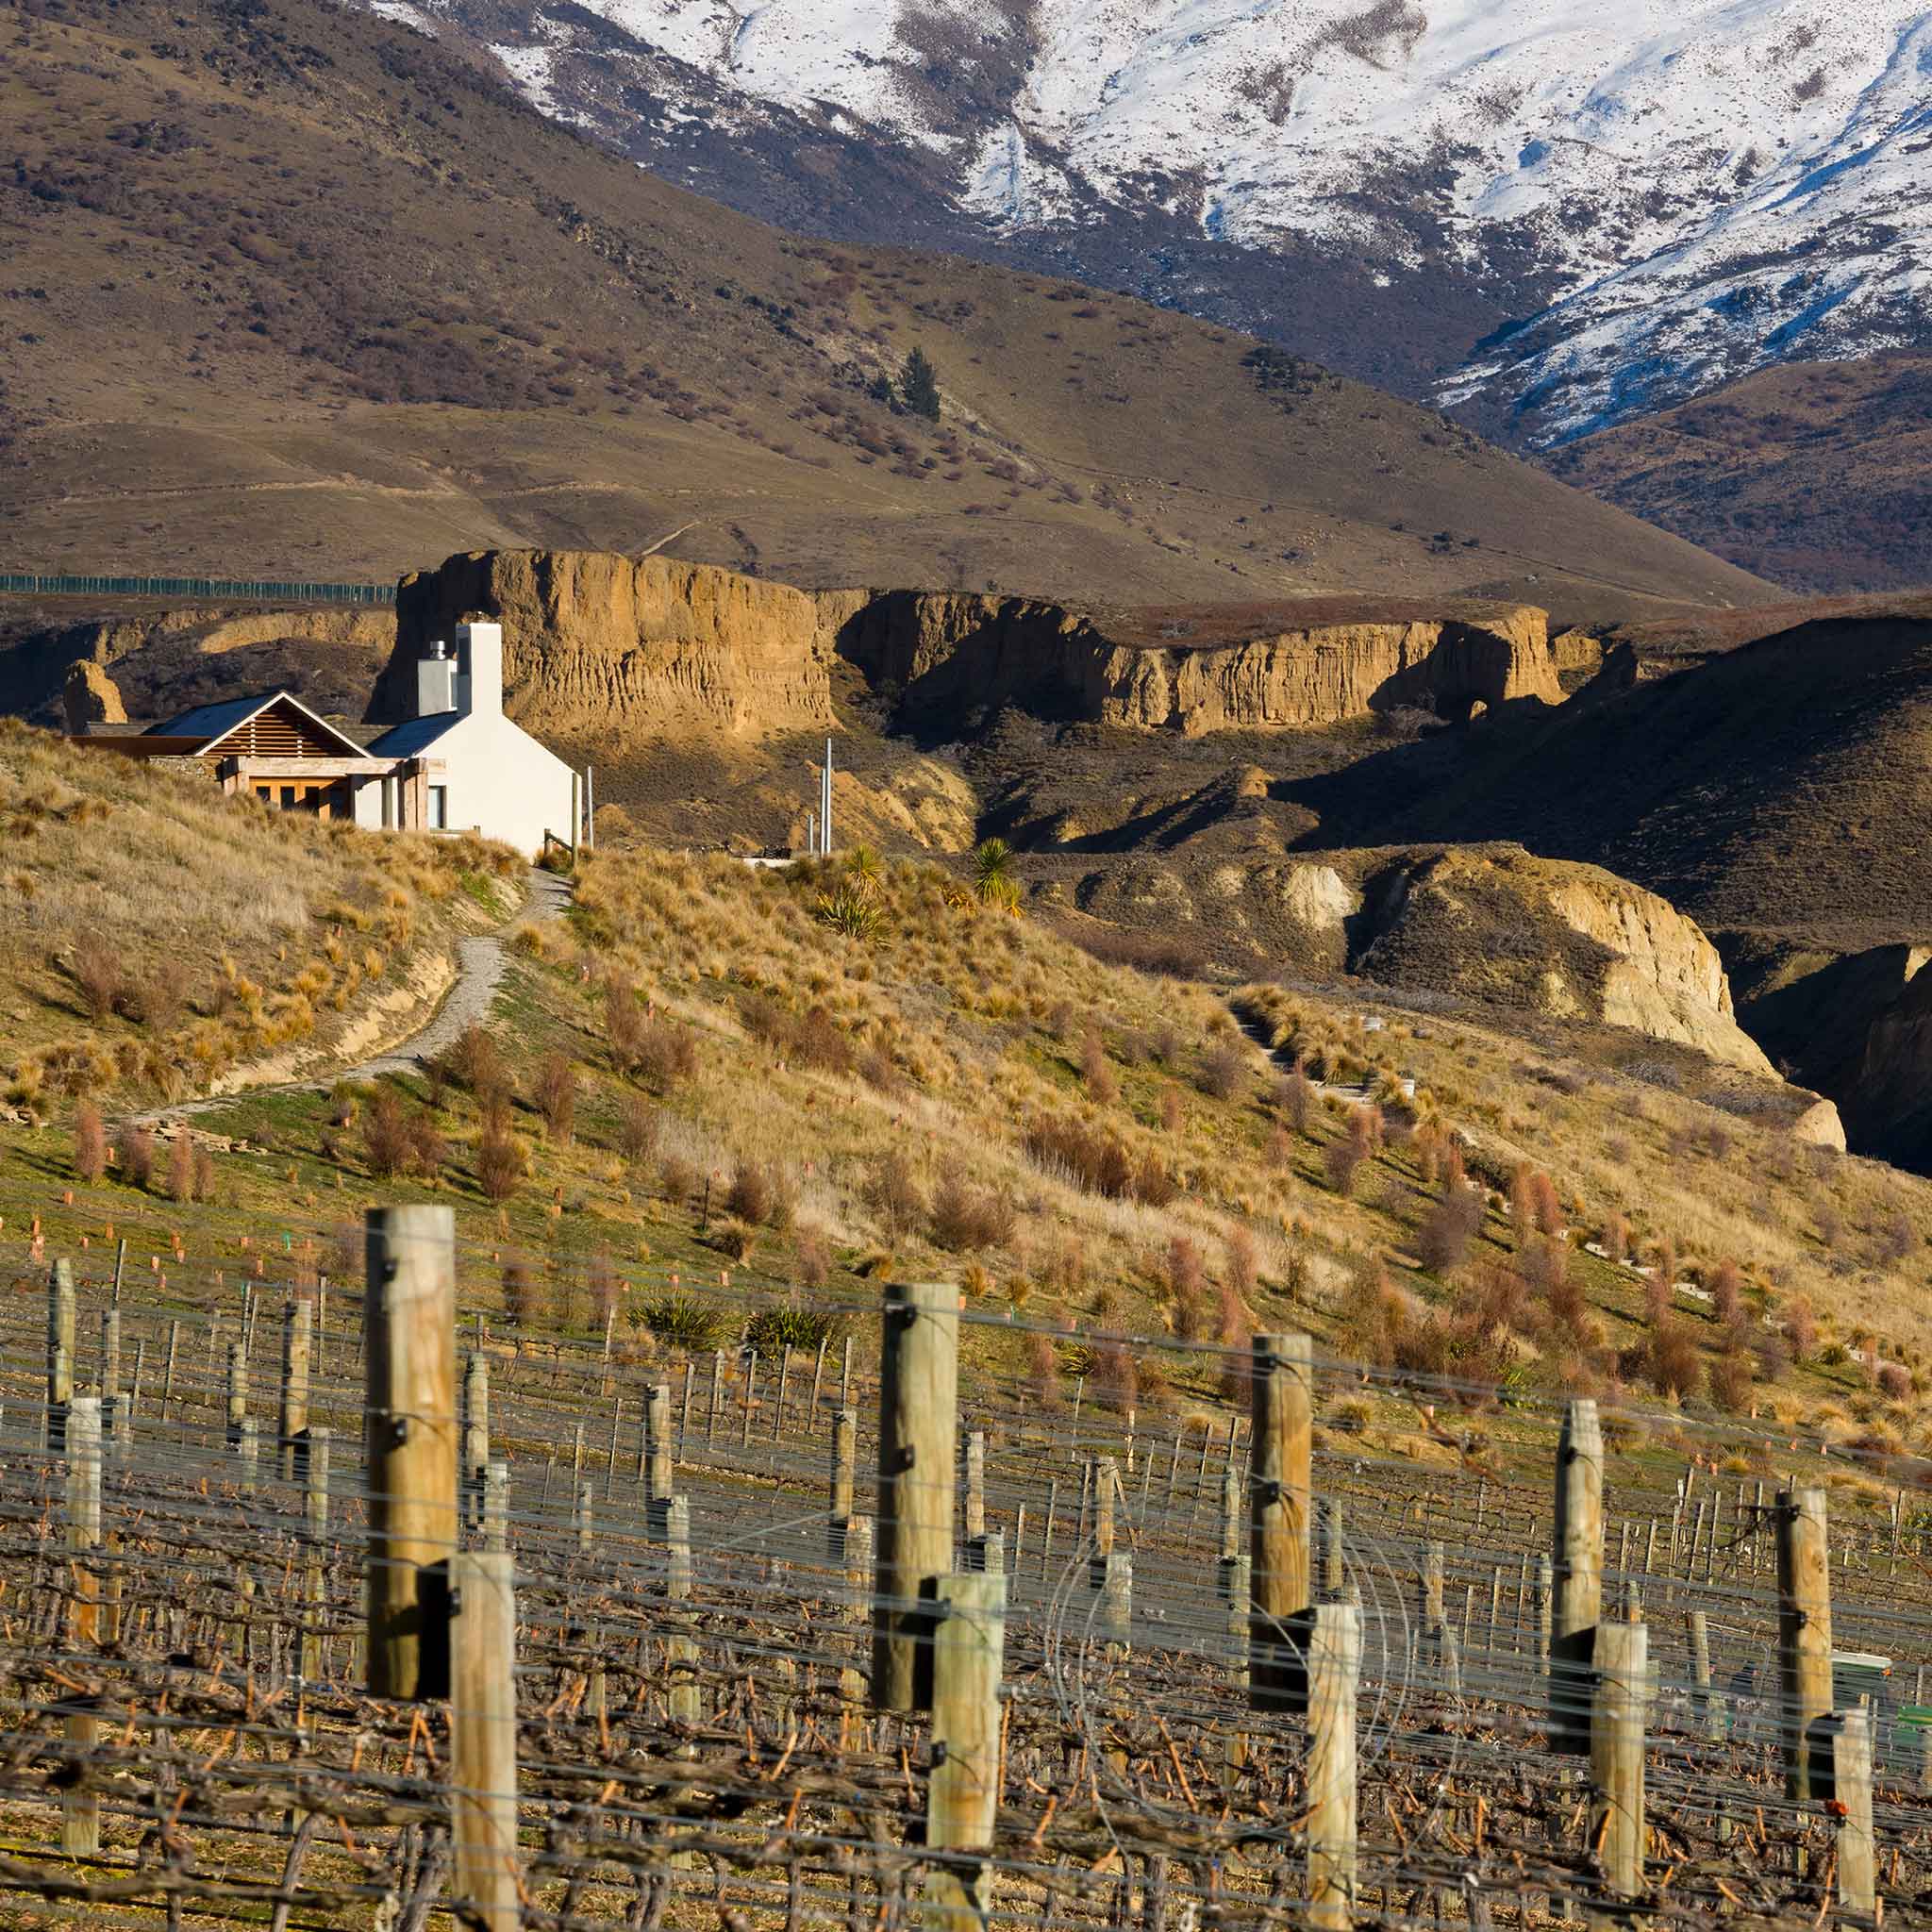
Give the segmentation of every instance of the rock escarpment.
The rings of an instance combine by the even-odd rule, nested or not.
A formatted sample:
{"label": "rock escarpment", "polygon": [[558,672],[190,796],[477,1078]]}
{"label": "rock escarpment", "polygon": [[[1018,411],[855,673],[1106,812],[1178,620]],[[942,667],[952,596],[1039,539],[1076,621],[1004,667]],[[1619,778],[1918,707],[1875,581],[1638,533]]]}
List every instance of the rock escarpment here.
{"label": "rock escarpment", "polygon": [[1695,1048],[1715,1060],[1764,1077],[1776,1077],[1771,1061],[1736,1021],[1731,991],[1718,950],[1695,923],[1659,897],[1597,867],[1534,858],[1517,846],[1479,846],[1401,855],[1382,864],[1365,882],[1363,908],[1351,926],[1353,971],[1397,985],[1435,987],[1474,998],[1620,1026]]}
{"label": "rock escarpment", "polygon": [[1230,643],[1151,645],[1118,641],[1100,617],[1033,600],[950,593],[882,592],[847,611],[829,606],[839,650],[877,686],[895,693],[908,720],[1011,702],[1124,727],[1202,735],[1220,730],[1326,725],[1375,710],[1413,707],[1453,716],[1525,698],[1559,703],[1564,695],[1549,646],[1547,614],[1530,606],[1500,606],[1478,619],[1342,623],[1277,631]]}
{"label": "rock escarpment", "polygon": [[961,592],[862,590],[808,592],[708,566],[589,551],[471,553],[403,580],[397,597],[397,654],[379,684],[369,715],[381,721],[406,715],[413,696],[413,658],[472,612],[504,622],[508,708],[529,726],[579,734],[710,730],[752,739],[833,725],[832,668],[839,658],[857,668],[911,726],[953,730],[971,714],[1008,704],[1124,728],[1186,734],[1329,725],[1376,710],[1419,707],[1450,717],[1523,699],[1562,700],[1544,612],[1528,606],[1495,606],[1461,617],[1314,625],[1208,645],[1123,641],[1102,616],[1043,600]]}
{"label": "rock escarpment", "polygon": [[593,738],[613,733],[650,737],[707,732],[754,739],[833,726],[829,650],[813,599],[797,590],[708,566],[609,553],[515,551],[467,554],[405,578],[398,587],[395,654],[378,682],[368,711],[372,721],[406,718],[414,708],[414,662],[432,640],[450,637],[462,618],[476,613],[503,623],[506,708],[530,729]]}

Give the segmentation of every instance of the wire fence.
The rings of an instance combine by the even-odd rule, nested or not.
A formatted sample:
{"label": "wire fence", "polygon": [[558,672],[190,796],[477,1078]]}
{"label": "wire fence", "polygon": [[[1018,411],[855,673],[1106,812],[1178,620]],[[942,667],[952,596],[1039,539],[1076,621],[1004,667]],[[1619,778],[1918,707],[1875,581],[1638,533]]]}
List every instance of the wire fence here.
{"label": "wire fence", "polygon": [[[676,1291],[716,1321],[714,1346],[521,1328],[467,1287],[430,1412],[370,1403],[406,1304],[378,1239],[372,1282],[235,1283],[187,1258],[129,1270],[100,1247],[77,1257],[65,1300],[36,1255],[0,1311],[0,1890],[108,1924],[416,1927],[442,1909],[477,1925],[904,1926],[1541,1925],[1564,1923],[1907,1923],[1932,1886],[1931,1732],[1919,1722],[1932,1627],[1923,1468],[1845,1469],[1827,1531],[1829,1694],[1869,1735],[1874,1897],[1857,1894],[1853,1755],[1793,1789],[1786,1656],[1805,1597],[1782,1492],[1822,1481],[1821,1442],[1669,1417],[1606,1466],[1591,1627],[1641,1627],[1638,1890],[1619,1889],[1602,1740],[1562,1752],[1550,1704],[1578,1560],[1557,1524],[1571,1406],[1311,1361],[1307,1593],[1354,1612],[1350,1870],[1332,1885],[1321,1724],[1262,1691],[1257,1668],[1307,1642],[1261,1624],[1263,1517],[1283,1503],[1262,1351],[1134,1339],[1155,1403],[1082,1377],[1101,1339],[967,1304],[958,1311],[962,1385],[941,1457],[901,1466],[898,1426],[944,1404],[895,1394],[891,1321],[872,1298],[792,1307],[801,1340],[749,1346],[772,1303],[684,1276]],[[396,1524],[425,1499],[387,1486],[426,1432],[456,1443],[441,1556],[506,1551],[514,1566],[514,1700],[492,1720],[515,1746],[510,1791],[463,1780],[462,1689],[414,1699],[373,1694],[384,1576],[404,1565]],[[941,1589],[996,1575],[999,1641],[986,1834],[962,1845],[942,1830],[968,1747],[949,1708],[881,1708],[876,1636],[909,1607],[883,1586],[893,1542],[935,1512],[948,1521]],[[462,1807],[498,1798],[513,1807],[513,1916],[473,1906]],[[1353,1411],[1376,1388],[1414,1403],[1422,1456],[1394,1454]],[[501,1271],[496,1250],[457,1247],[449,1275],[475,1285]],[[1052,1389],[1026,1366],[1038,1336],[1069,1371]],[[408,1641],[439,1641],[433,1601]]]}
{"label": "wire fence", "polygon": [[158,596],[231,601],[389,606],[395,602],[395,585],[315,582],[297,580],[228,580],[207,577],[182,577],[50,575],[25,573],[0,573],[0,591],[59,595]]}

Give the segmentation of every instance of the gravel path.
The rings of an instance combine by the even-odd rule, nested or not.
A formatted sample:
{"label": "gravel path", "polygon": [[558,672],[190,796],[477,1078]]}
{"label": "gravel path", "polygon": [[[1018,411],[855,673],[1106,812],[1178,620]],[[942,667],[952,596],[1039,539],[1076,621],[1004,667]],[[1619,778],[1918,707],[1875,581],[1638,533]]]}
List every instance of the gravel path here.
{"label": "gravel path", "polygon": [[[468,938],[459,943],[458,978],[441,1008],[422,1030],[388,1052],[331,1074],[326,1081],[308,1080],[297,1084],[309,1087],[331,1085],[337,1079],[366,1081],[392,1074],[412,1072],[451,1045],[470,1025],[487,1021],[507,966],[504,940],[497,935]],[[558,919],[568,907],[571,898],[569,882],[543,869],[532,868],[521,917],[540,923]]]}
{"label": "gravel path", "polygon": [[[137,1124],[149,1125],[197,1115],[229,1105],[247,1094],[281,1091],[326,1091],[339,1080],[367,1081],[391,1074],[413,1072],[455,1041],[468,1026],[487,1020],[507,967],[506,944],[500,936],[489,935],[460,941],[457,978],[435,1015],[418,1032],[387,1052],[355,1065],[228,1094],[208,1096],[131,1116]],[[541,923],[559,918],[572,900],[569,882],[544,870],[532,867],[518,918]]]}

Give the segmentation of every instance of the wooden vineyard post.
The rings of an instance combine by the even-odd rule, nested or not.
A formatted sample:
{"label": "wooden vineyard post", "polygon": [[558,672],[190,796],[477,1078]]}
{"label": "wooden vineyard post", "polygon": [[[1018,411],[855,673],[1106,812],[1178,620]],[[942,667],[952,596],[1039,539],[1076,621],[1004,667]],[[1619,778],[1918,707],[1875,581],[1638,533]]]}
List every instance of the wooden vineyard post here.
{"label": "wooden vineyard post", "polygon": [[713,1453],[713,1460],[722,1411],[725,1357],[723,1348],[713,1350],[711,1381],[707,1420],[706,1446],[708,1453]]}
{"label": "wooden vineyard post", "polygon": [[[666,1709],[671,1722],[694,1727],[702,1719],[702,1690],[697,1673],[699,1651],[695,1639],[684,1633],[667,1639],[666,1658],[670,1685]],[[686,1496],[673,1496],[667,1500],[665,1518],[669,1557],[666,1577],[666,1595],[671,1602],[689,1602],[692,1591],[690,1504]]]}
{"label": "wooden vineyard post", "polygon": [[1706,1739],[1720,1740],[1724,1730],[1722,1710],[1713,1694],[1707,1613],[1700,1610],[1687,1613],[1687,1629],[1693,1668],[1693,1715]]}
{"label": "wooden vineyard post", "polygon": [[1099,1631],[1110,1657],[1123,1660],[1130,1650],[1131,1637],[1133,1576],[1132,1556],[1116,1550],[1101,1560],[1099,1617]]}
{"label": "wooden vineyard post", "polygon": [[452,1901],[459,1923],[490,1932],[517,1932],[521,1920],[517,1824],[517,1729],[514,1675],[516,1617],[510,1556],[498,1552],[470,1552],[451,1558],[451,1825],[454,1849]]}
{"label": "wooden vineyard post", "polygon": [[647,1465],[645,1499],[650,1534],[656,1539],[664,1535],[664,1521],[675,1485],[675,1474],[671,1385],[667,1383],[653,1384],[647,1395],[646,1413]]}
{"label": "wooden vineyard post", "polygon": [[[68,1469],[67,1487],[68,1548],[71,1554],[74,1594],[71,1610],[71,1637],[75,1648],[91,1647],[99,1641],[99,1579],[93,1561],[101,1541],[101,1404],[98,1397],[70,1399],[63,1421]],[[62,1800],[62,1850],[69,1855],[91,1858],[99,1855],[101,1842],[100,1800],[96,1793],[83,1790],[68,1793]],[[99,1720],[90,1712],[73,1711],[64,1719],[64,1735],[76,1767],[98,1740]]]}
{"label": "wooden vineyard post", "polygon": [[1252,1612],[1251,1558],[1242,1555],[1224,1560],[1219,1567],[1218,1583],[1226,1609],[1225,1632],[1232,1680],[1243,1687],[1247,1686]]}
{"label": "wooden vineyard post", "polygon": [[[869,1598],[874,1556],[874,1522],[870,1516],[849,1516],[840,1527],[844,1586],[844,1622],[860,1631],[869,1620]],[[841,1694],[844,1703],[853,1707],[865,1702],[867,1684],[865,1671],[860,1667],[864,1644],[862,1634],[853,1638],[852,1660],[841,1672]]]}
{"label": "wooden vineyard post", "polygon": [[1309,1605],[1312,1366],[1310,1339],[1304,1332],[1256,1335],[1252,1382],[1252,1469],[1250,1478],[1250,1557],[1251,1561],[1250,1702],[1256,1709],[1294,1709],[1306,1680],[1294,1653],[1288,1624]]}
{"label": "wooden vineyard post", "polygon": [[304,1480],[308,1457],[310,1364],[312,1339],[313,1304],[299,1297],[287,1305],[284,1311],[277,1436],[279,1474],[284,1483]]}
{"label": "wooden vineyard post", "polygon": [[1865,1707],[1836,1712],[1816,1726],[1816,1740],[1828,1759],[1831,1799],[1836,1819],[1838,1903],[1842,1911],[1869,1920],[1875,1914],[1877,1872],[1873,1818],[1873,1753],[1870,1711]]}
{"label": "wooden vineyard post", "polygon": [[103,1428],[104,1441],[124,1434],[125,1420],[121,1396],[121,1315],[118,1307],[111,1307],[101,1313],[101,1363],[98,1391],[103,1403]]}
{"label": "wooden vineyard post", "polygon": [[168,1341],[164,1361],[162,1391],[160,1401],[160,1419],[166,1421],[174,1396],[179,1341],[180,1320],[173,1317],[168,1324]]}
{"label": "wooden vineyard post", "polygon": [[306,1481],[304,1541],[305,1545],[304,1622],[301,1650],[301,1675],[308,1682],[324,1678],[324,1621],[326,1600],[324,1555],[328,1526],[328,1490],[332,1432],[325,1426],[309,1430]]}
{"label": "wooden vineyard post", "polygon": [[447,1591],[424,1574],[445,1564],[455,1546],[458,1521],[454,1307],[454,1214],[448,1207],[415,1206],[368,1210],[366,1233],[367,1290],[365,1296],[365,1463],[370,1529],[367,1566],[367,1677],[370,1695],[405,1701],[426,1695],[422,1674],[425,1617],[439,1614]]}
{"label": "wooden vineyard post", "polygon": [[1361,1644],[1359,1609],[1352,1604],[1331,1603],[1314,1607],[1307,1620],[1307,1716],[1309,1734],[1307,1767],[1307,1888],[1310,1924],[1326,1932],[1348,1932],[1354,1923],[1357,1888],[1357,1715]]}
{"label": "wooden vineyard post", "polygon": [[[1644,1720],[1648,1683],[1647,1625],[1612,1622],[1599,1626],[1594,1641],[1594,1685],[1590,1740],[1592,1797],[1590,1814],[1591,1842],[1602,1863],[1607,1891],[1619,1899],[1633,1899],[1643,1890],[1644,1809]],[[1592,1907],[1588,1916],[1592,1924],[1608,1927],[1626,1923],[1622,1910]]]}
{"label": "wooden vineyard post", "polygon": [[1224,1472],[1223,1478],[1221,1558],[1224,1561],[1240,1554],[1241,1542],[1240,1479],[1238,1473],[1231,1464]]}
{"label": "wooden vineyard post", "polygon": [[576,1548],[580,1557],[589,1555],[594,1543],[595,1485],[588,1479],[577,1484],[575,1526]]}
{"label": "wooden vineyard post", "polygon": [[986,1440],[983,1430],[971,1430],[964,1436],[964,1517],[963,1535],[969,1544],[982,1539],[986,1533],[985,1494],[985,1462]]}
{"label": "wooden vineyard post", "polygon": [[490,1466],[491,1407],[489,1357],[478,1349],[466,1356],[462,1390],[460,1482],[465,1524],[475,1527],[480,1526],[484,1518],[488,1470]]}
{"label": "wooden vineyard post", "polygon": [[1551,1648],[1554,1595],[1552,1559],[1546,1552],[1537,1557],[1534,1603],[1535,1624],[1535,1656],[1539,1666],[1547,1669]]}
{"label": "wooden vineyard post", "polygon": [[1117,1536],[1116,1496],[1119,1482],[1117,1462],[1112,1457],[1102,1457],[1093,1461],[1093,1554],[1091,1561],[1091,1583],[1096,1590],[1104,1587],[1108,1565],[1114,1554]]}
{"label": "wooden vineyard post", "polygon": [[1603,1448],[1596,1403],[1588,1397],[1569,1402],[1559,1437],[1556,1476],[1553,1563],[1554,1601],[1549,1665],[1549,1740],[1552,1751],[1581,1756],[1590,1750],[1592,1699],[1591,1682],[1596,1633],[1601,1621]]}
{"label": "wooden vineyard post", "polygon": [[225,1345],[225,1441],[232,1451],[240,1448],[244,1423],[248,1417],[248,1365],[245,1343],[238,1339]]}
{"label": "wooden vineyard post", "polygon": [[856,1408],[844,1407],[838,1412],[833,1429],[829,1488],[828,1555],[836,1560],[845,1554],[843,1543],[846,1526],[853,1514],[857,1451],[858,1420]]}
{"label": "wooden vineyard post", "polygon": [[886,1288],[882,1324],[873,1693],[878,1707],[898,1712],[930,1707],[930,1608],[921,1601],[927,1580],[950,1573],[953,1557],[958,1381],[958,1291],[945,1284],[891,1285]]}
{"label": "wooden vineyard post", "polygon": [[[1004,1576],[974,1573],[936,1578],[938,1599],[933,1641],[932,1762],[927,1792],[926,1844],[932,1853],[987,1855],[992,1847],[998,1807],[1006,1585]],[[991,1863],[983,1857],[952,1857],[935,1865],[928,1875],[924,1924],[934,1932],[976,1932],[987,1924],[992,1902]]]}
{"label": "wooden vineyard post", "polygon": [[66,1417],[73,1399],[75,1336],[75,1307],[72,1263],[63,1257],[55,1261],[49,1274],[44,1440],[48,1455],[58,1457],[65,1454]]}
{"label": "wooden vineyard post", "polygon": [[1324,1600],[1338,1604],[1341,1599],[1344,1583],[1344,1564],[1340,1501],[1331,1498],[1324,1503],[1321,1512],[1322,1537],[1322,1588]]}
{"label": "wooden vineyard post", "polygon": [[1832,1704],[1832,1625],[1828,1563],[1828,1524],[1824,1489],[1809,1487],[1777,1494],[1776,1505],[1781,1735],[1787,1798],[1800,1803],[1820,1795],[1814,1789],[1811,1726],[1829,1713]]}
{"label": "wooden vineyard post", "polygon": [[258,1485],[259,1466],[259,1429],[254,1418],[244,1417],[240,1425],[240,1432],[235,1453],[238,1469],[237,1482],[243,1494],[254,1494]]}
{"label": "wooden vineyard post", "polygon": [[993,1529],[968,1543],[966,1550],[966,1568],[971,1571],[995,1574],[1007,1574],[1007,1564],[1005,1532]]}
{"label": "wooden vineyard post", "polygon": [[507,1460],[491,1460],[487,1466],[484,1482],[481,1528],[485,1549],[498,1552],[508,1549],[508,1530],[510,1468]]}

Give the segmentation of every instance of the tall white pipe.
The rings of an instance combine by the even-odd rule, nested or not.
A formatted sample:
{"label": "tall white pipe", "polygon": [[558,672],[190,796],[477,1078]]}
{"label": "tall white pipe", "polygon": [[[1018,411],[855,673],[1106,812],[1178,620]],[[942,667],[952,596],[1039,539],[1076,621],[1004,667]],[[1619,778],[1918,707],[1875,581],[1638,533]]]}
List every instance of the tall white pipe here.
{"label": "tall white pipe", "polygon": [[823,808],[821,821],[824,855],[829,857],[832,850],[832,789],[833,753],[832,739],[828,736],[826,742],[824,779]]}

